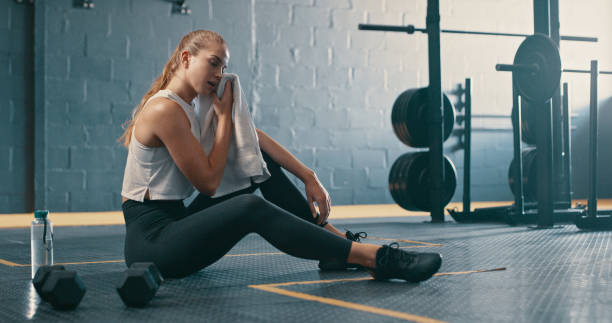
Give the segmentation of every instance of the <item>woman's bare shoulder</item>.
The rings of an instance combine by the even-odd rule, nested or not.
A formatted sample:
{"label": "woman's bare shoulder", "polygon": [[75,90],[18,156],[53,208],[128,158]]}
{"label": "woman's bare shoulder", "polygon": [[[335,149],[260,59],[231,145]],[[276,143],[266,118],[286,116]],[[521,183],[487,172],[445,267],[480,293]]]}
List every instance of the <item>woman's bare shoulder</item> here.
{"label": "woman's bare shoulder", "polygon": [[164,125],[174,125],[175,123],[184,124],[186,121],[189,125],[189,120],[178,103],[170,99],[161,97],[150,100],[143,109],[142,119],[147,123],[151,122],[160,123]]}

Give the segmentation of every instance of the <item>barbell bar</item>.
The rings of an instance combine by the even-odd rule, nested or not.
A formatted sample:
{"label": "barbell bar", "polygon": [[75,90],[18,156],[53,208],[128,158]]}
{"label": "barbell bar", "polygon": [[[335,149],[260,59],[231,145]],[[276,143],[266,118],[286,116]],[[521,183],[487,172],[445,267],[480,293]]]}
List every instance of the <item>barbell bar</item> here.
{"label": "barbell bar", "polygon": [[514,72],[512,71],[521,72],[537,73],[541,70],[540,69],[539,65],[535,64],[496,64],[496,70],[499,71],[507,71]]}
{"label": "barbell bar", "polygon": [[[537,73],[539,70],[539,66],[532,64],[519,64],[515,65],[511,64],[496,64],[496,71],[511,71],[528,72]],[[588,70],[568,69],[563,69],[562,72],[567,73],[578,73],[589,74],[592,72]],[[599,71],[599,75],[600,74],[612,75],[612,71]]]}
{"label": "barbell bar", "polygon": [[[423,33],[427,33],[427,28],[417,28],[413,25],[400,26],[390,25],[368,24],[359,24],[358,26],[359,30],[384,31],[401,32],[405,32],[409,34],[413,34],[417,31]],[[466,34],[476,35],[495,36],[522,37],[530,36],[530,34],[512,33],[488,32],[446,29],[441,29],[441,33]],[[598,42],[598,37],[573,36],[563,35],[559,39],[566,41],[594,42]]]}
{"label": "barbell bar", "polygon": [[[569,69],[563,69],[563,72],[566,73],[580,73],[589,74],[592,72],[589,70]],[[600,69],[599,74],[601,74],[612,75],[612,71],[601,71]]]}
{"label": "barbell bar", "polygon": [[[511,71],[528,72],[537,73],[539,70],[539,66],[534,64],[496,64],[496,71]],[[562,72],[565,73],[575,73],[590,74],[591,72],[590,70],[570,69],[563,69]],[[599,74],[612,75],[612,71],[599,71]]]}

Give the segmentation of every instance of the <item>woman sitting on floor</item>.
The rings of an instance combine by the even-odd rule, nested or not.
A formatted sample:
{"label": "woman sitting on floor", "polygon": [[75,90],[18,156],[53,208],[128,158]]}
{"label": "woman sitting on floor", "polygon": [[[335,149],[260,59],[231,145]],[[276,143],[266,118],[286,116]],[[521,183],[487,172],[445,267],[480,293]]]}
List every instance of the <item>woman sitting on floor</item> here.
{"label": "woman sitting on floor", "polygon": [[[263,182],[225,196],[212,198],[221,181],[226,163],[232,127],[232,85],[227,81],[222,98],[217,97],[216,90],[229,57],[227,45],[221,36],[212,31],[198,30],[185,34],[159,76],[132,115],[129,126],[120,139],[129,150],[122,187],[122,207],[126,225],[125,260],[128,266],[134,262],[150,261],[155,263],[165,277],[183,277],[198,271],[216,262],[247,234],[254,231],[278,249],[296,257],[319,260],[321,269],[345,268],[353,264],[365,267],[377,280],[397,278],[415,282],[429,279],[441,266],[441,256],[437,253],[423,253],[409,252],[399,249],[396,244],[382,246],[358,242],[358,235],[343,234],[326,221],[330,210],[330,198],[314,172],[300,162],[283,147],[261,131],[257,131],[261,151],[272,177]],[[197,95],[210,96],[218,122],[212,148],[207,156],[200,144],[192,102]],[[305,184],[307,201],[282,171],[281,166],[296,175]],[[185,207],[182,200],[192,195],[194,186],[200,193],[189,206]],[[258,188],[262,191],[263,199],[251,193]],[[319,206],[320,214],[315,213],[314,202]]]}

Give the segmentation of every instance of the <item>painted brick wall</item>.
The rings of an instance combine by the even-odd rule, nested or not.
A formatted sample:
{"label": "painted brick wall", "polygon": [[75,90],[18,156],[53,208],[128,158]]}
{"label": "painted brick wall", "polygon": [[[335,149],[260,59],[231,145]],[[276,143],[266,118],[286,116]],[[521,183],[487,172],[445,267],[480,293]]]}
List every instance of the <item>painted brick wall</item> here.
{"label": "painted brick wall", "polygon": [[[132,111],[158,75],[182,36],[193,29],[212,29],[221,31],[228,42],[232,53],[230,70],[242,75],[247,93],[251,82],[248,61],[250,53],[250,14],[248,1],[198,1],[189,3],[193,15],[187,16],[172,14],[170,2],[144,0],[118,1],[96,1],[94,10],[72,8],[72,1],[55,1],[46,3],[45,80],[45,107],[48,116],[46,145],[48,162],[47,167],[46,204],[49,209],[72,211],[114,210],[120,208],[120,192],[127,151],[116,142],[122,131],[121,124],[130,117]],[[231,12],[236,21],[226,20],[226,14]]]}
{"label": "painted brick wall", "polygon": [[[331,194],[332,201],[337,204],[393,203],[387,188],[388,172],[394,161],[403,153],[415,150],[401,144],[394,134],[390,125],[391,106],[398,95],[407,88],[422,87],[428,85],[427,40],[425,35],[357,31],[357,23],[412,24],[425,27],[426,1],[316,0],[304,1],[278,0],[274,1],[255,1],[253,17],[255,21],[256,73],[254,80],[254,106],[258,113],[256,120],[259,126],[270,133],[315,170]],[[511,114],[511,75],[494,71],[495,63],[512,61],[521,38],[490,37],[443,34],[441,42],[443,89],[450,90],[467,77],[473,78],[473,114]],[[507,171],[512,155],[512,137],[510,131],[485,131],[489,128],[510,128],[510,120],[473,120],[474,127],[481,129],[473,134],[472,195],[474,200],[512,200],[507,182]],[[441,1],[441,24],[442,28],[533,33],[532,1],[449,1]],[[601,26],[611,24],[600,12],[610,12],[611,5],[605,1],[574,2],[561,0],[562,33],[599,36],[601,41],[599,45],[563,43],[563,59],[574,65],[587,65],[583,50],[594,50],[599,59],[612,61],[611,38]],[[454,162],[459,174],[459,182],[454,200],[461,199],[463,162],[463,151],[456,151],[457,138],[451,138],[445,143],[446,153]],[[582,82],[577,82],[572,102],[577,111],[584,110],[587,93],[583,75]],[[610,86],[601,86],[603,99],[611,95]],[[576,192],[583,194],[580,178]],[[575,157],[578,164],[585,158]]]}
{"label": "painted brick wall", "polygon": [[33,108],[33,70],[31,62],[33,58],[33,11],[31,5],[17,3],[13,1],[1,1],[0,6],[0,213],[19,212],[33,207],[33,173],[32,169],[33,153],[32,144],[33,132],[31,120]]}
{"label": "painted brick wall", "polygon": [[[229,70],[239,74],[251,105],[257,126],[285,146],[309,167],[313,168],[331,195],[333,204],[393,203],[387,188],[387,178],[390,167],[400,155],[414,149],[404,146],[395,136],[390,125],[391,105],[404,89],[427,86],[427,36],[358,31],[357,23],[406,24],[425,25],[426,1],[380,0],[230,0],[187,1],[193,13],[189,16],[172,15],[170,2],[159,0],[98,0],[94,10],[73,8],[71,0],[36,1],[37,9],[44,17],[34,29],[43,33],[42,47],[44,72],[37,72],[35,79],[43,84],[43,92],[44,130],[44,197],[39,206],[58,211],[98,211],[119,209],[121,184],[127,151],[114,141],[122,134],[121,126],[162,68],[181,36],[193,29],[212,29],[221,33],[229,44],[231,55]],[[0,175],[10,180],[0,183],[0,212],[21,212],[25,208],[27,175],[25,139],[28,135],[23,125],[31,79],[27,75],[31,57],[15,55],[28,46],[28,20],[22,17],[29,7],[8,1],[0,5],[0,15],[7,15],[0,27],[1,44],[11,44],[0,51],[0,66],[9,66],[0,73],[2,108],[0,150]],[[459,35],[442,35],[443,88],[450,91],[467,76],[473,79],[473,109],[476,114],[509,114],[511,101],[510,74],[493,71],[497,62],[511,62],[521,39]],[[602,13],[611,12],[612,4],[604,0],[577,2],[563,0],[561,4],[561,33],[600,36],[600,44],[561,43],[565,66],[586,68],[591,55],[600,59],[602,68],[612,69],[612,23]],[[531,33],[533,29],[532,1],[442,0],[441,5],[441,26],[445,28]],[[478,200],[511,200],[506,177],[511,156],[511,134],[507,131],[476,131],[473,136],[473,199]],[[584,76],[567,76],[572,85],[572,102],[577,114],[584,116],[588,82]],[[463,152],[454,150],[456,139],[450,139],[445,146],[461,177]],[[475,128],[510,127],[510,121],[474,120]],[[603,103],[612,94],[610,82],[601,78],[600,97]],[[584,127],[583,117],[576,122],[578,134]],[[459,184],[455,200],[462,198]],[[585,158],[575,156],[578,165]]]}

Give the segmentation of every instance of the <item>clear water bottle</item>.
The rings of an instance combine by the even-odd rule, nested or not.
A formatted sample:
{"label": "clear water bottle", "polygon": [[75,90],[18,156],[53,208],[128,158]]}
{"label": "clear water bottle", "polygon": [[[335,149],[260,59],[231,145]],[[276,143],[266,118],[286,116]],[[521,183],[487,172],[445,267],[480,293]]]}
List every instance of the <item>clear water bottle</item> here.
{"label": "clear water bottle", "polygon": [[36,272],[40,266],[47,265],[54,265],[53,250],[53,229],[51,221],[48,218],[49,210],[36,210],[34,213],[34,219],[31,224],[31,266],[32,270],[31,274],[33,279]]}

